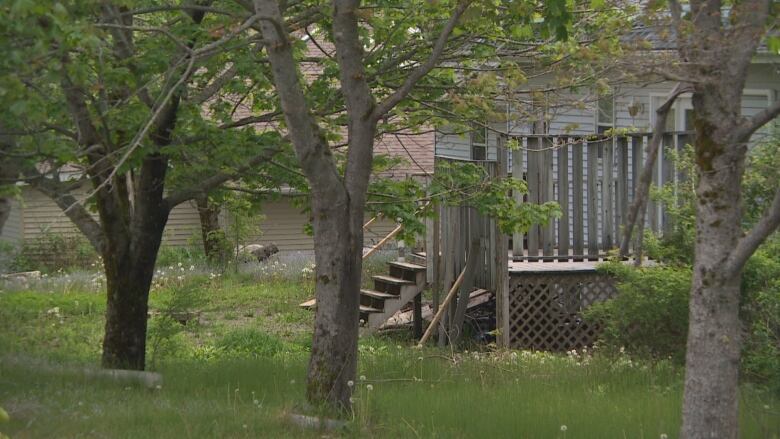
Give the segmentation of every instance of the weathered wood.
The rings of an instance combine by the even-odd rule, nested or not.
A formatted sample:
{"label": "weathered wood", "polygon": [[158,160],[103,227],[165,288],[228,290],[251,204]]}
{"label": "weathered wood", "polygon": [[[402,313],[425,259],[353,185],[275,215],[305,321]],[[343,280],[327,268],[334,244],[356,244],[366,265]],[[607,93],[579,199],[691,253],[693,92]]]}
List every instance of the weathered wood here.
{"label": "weathered wood", "polygon": [[[524,153],[524,149],[517,149],[513,151],[512,158],[512,177],[519,180],[524,180],[524,171],[523,167],[524,163],[523,157]],[[513,234],[512,247],[512,252],[513,256],[523,256],[524,252],[524,248],[523,244],[524,234],[521,232],[516,232]],[[519,206],[523,201],[524,194],[517,192],[512,194],[515,201]]]}
{"label": "weathered wood", "polygon": [[422,311],[421,294],[419,294],[414,297],[413,302],[413,329],[414,337],[418,338],[422,336],[422,322],[423,318],[422,315]]}
{"label": "weathered wood", "polygon": [[613,244],[614,222],[614,209],[613,205],[614,189],[614,148],[613,139],[607,139],[603,144],[602,191],[602,219],[601,223],[602,237],[602,250],[606,251],[612,248]]}
{"label": "weathered wood", "polygon": [[[673,134],[665,134],[663,141],[664,149],[661,162],[662,168],[662,180],[659,185],[662,187],[668,184],[674,183],[675,179],[675,166],[672,157],[672,151],[676,151],[676,136]],[[672,231],[672,221],[667,209],[660,205],[661,213],[661,218],[662,222],[661,227],[662,233],[668,236]]]}
{"label": "weathered wood", "polygon": [[[551,137],[547,136],[542,138],[542,147],[543,151],[542,156],[543,161],[541,166],[542,172],[542,176],[540,179],[541,188],[540,193],[542,193],[544,198],[543,202],[554,201],[553,170],[553,145]],[[553,256],[554,220],[550,220],[542,228],[542,246],[544,256]]]}
{"label": "weathered wood", "polygon": [[572,146],[572,202],[573,252],[574,255],[584,255],[583,205],[585,194],[583,188],[583,151],[584,147],[582,139],[576,139],[576,143]]}
{"label": "weathered wood", "polygon": [[[495,278],[494,282],[495,288],[497,324],[498,334],[497,341],[498,345],[504,347],[508,346],[508,341],[507,337],[509,329],[509,299],[508,282],[509,278],[508,269],[508,237],[501,231],[496,223],[494,230],[495,244],[494,260],[495,272]],[[497,171],[496,178],[503,179],[507,176],[506,166],[507,154],[505,144],[502,137],[497,152]]]}
{"label": "weathered wood", "polygon": [[643,168],[643,161],[644,155],[643,151],[644,147],[644,136],[631,136],[632,159],[631,174],[631,181],[630,200],[633,204],[636,191],[639,184],[640,175]]}
{"label": "weathered wood", "polygon": [[618,166],[617,172],[616,191],[617,196],[616,209],[615,240],[619,242],[621,231],[627,222],[628,204],[628,193],[629,189],[628,178],[629,160],[628,147],[628,138],[624,137],[617,138],[617,146],[618,150],[617,154]]}
{"label": "weathered wood", "polygon": [[[538,204],[540,201],[540,183],[539,179],[540,173],[540,152],[538,151],[541,144],[539,138],[533,137],[528,137],[528,170],[527,174],[529,193],[529,202]],[[538,256],[539,252],[540,225],[533,225],[529,228],[528,235],[528,256]]]}
{"label": "weathered wood", "polygon": [[429,326],[418,343],[417,347],[422,347],[430,337],[434,329],[442,318],[444,313],[454,298],[465,278],[467,271],[475,269],[477,260],[476,255],[479,245],[479,241],[471,243],[469,251],[470,256],[466,266],[461,272],[442,303],[439,310],[434,317]]}
{"label": "weathered wood", "polygon": [[[558,202],[561,208],[562,215],[558,222],[558,254],[561,260],[568,260],[569,252],[569,238],[570,240],[569,227],[570,210],[569,199],[569,159],[569,145],[565,144],[558,149]],[[570,139],[564,139],[565,142],[570,142]]]}
{"label": "weathered wood", "polygon": [[402,225],[399,224],[396,228],[394,228],[391,232],[365,253],[364,252],[363,259],[365,260],[370,256],[377,251],[390,240],[396,236],[402,229]]}
{"label": "weathered wood", "polygon": [[586,216],[588,235],[588,241],[587,256],[598,256],[599,251],[598,244],[598,199],[597,192],[598,170],[598,155],[600,142],[590,141],[587,144],[587,206],[587,212]]}

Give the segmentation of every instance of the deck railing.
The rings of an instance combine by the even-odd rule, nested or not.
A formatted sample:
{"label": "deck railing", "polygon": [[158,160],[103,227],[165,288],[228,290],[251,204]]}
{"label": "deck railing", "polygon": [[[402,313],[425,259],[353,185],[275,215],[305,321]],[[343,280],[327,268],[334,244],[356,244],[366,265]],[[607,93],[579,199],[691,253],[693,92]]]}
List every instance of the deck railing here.
{"label": "deck railing", "polygon": [[[519,147],[511,152],[510,164],[512,176],[527,180],[529,193],[520,201],[536,203],[555,201],[561,206],[562,216],[546,225],[535,225],[525,234],[514,234],[513,239],[513,259],[522,261],[591,260],[602,258],[609,250],[619,246],[623,226],[627,223],[628,213],[646,157],[646,147],[652,137],[651,133],[636,133],[616,137],[560,135],[524,135],[514,137]],[[669,150],[678,151],[692,140],[692,132],[672,132],[664,135],[661,148],[653,173],[653,184],[658,186],[685,178],[675,167],[670,158]],[[671,222],[664,207],[651,199],[648,204],[646,226],[657,233],[670,230]]]}

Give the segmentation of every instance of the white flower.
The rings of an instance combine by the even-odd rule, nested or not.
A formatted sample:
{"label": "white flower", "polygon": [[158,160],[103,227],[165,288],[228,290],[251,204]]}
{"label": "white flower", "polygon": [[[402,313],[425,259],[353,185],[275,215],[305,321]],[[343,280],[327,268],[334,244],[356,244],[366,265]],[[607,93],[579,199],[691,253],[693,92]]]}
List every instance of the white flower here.
{"label": "white flower", "polygon": [[354,382],[351,380],[350,379],[347,383],[348,387],[350,387],[350,388],[354,386]]}
{"label": "white flower", "polygon": [[193,271],[195,269],[194,265],[190,265],[189,270],[189,271]]}
{"label": "white flower", "polygon": [[665,433],[663,433],[660,435],[660,439],[667,439],[668,437],[669,436]]}
{"label": "white flower", "polygon": [[362,375],[359,377],[360,381],[364,381],[366,380],[366,376],[364,375]]}
{"label": "white flower", "polygon": [[178,267],[182,267],[183,265],[180,261],[177,265]]}
{"label": "white flower", "polygon": [[373,386],[372,384],[368,384],[366,387],[366,388],[368,391],[372,391],[373,390]]}
{"label": "white flower", "polygon": [[349,400],[350,403],[354,403],[355,401],[356,400],[352,397],[350,397]]}
{"label": "white flower", "polygon": [[567,431],[567,427],[566,425],[562,425],[561,424],[560,429],[562,432],[566,432]]}

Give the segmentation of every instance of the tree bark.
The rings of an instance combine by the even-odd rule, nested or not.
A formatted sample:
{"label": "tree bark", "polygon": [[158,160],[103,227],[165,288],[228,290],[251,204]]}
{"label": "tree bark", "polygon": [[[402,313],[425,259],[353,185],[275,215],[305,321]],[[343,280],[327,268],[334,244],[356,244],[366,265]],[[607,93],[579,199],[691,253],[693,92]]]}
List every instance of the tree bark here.
{"label": "tree bark", "polygon": [[209,261],[214,262],[224,261],[225,257],[224,247],[222,244],[222,232],[219,222],[220,207],[209,200],[208,196],[204,194],[195,198],[200,221],[203,246],[205,255]]}
{"label": "tree bark", "polygon": [[[721,143],[718,130],[698,118],[695,144],[698,169],[695,257],[690,303],[690,321],[687,345],[682,438],[738,438],[738,377],[741,342],[739,312],[741,273],[728,274],[726,268],[729,255],[736,246],[742,233],[741,224],[741,181],[744,168],[745,146]],[[708,100],[699,95],[693,95],[696,103]]]}

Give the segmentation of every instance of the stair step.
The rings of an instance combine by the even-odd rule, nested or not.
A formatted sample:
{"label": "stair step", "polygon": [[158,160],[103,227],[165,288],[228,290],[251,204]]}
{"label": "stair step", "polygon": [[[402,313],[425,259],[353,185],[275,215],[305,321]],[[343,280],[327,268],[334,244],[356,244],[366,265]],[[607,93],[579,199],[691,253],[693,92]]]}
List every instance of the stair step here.
{"label": "stair step", "polygon": [[375,290],[361,289],[361,294],[375,298],[380,299],[395,299],[399,297],[396,295],[378,291]]}
{"label": "stair step", "polygon": [[372,279],[389,284],[396,285],[412,285],[415,283],[410,281],[403,279],[395,277],[383,275],[376,275],[371,277],[374,278]]}
{"label": "stair step", "polygon": [[[379,313],[383,312],[383,310],[367,306],[360,305],[360,313]],[[299,306],[304,308],[308,308],[310,309],[316,307],[316,299],[312,299],[300,304]]]}
{"label": "stair step", "polygon": [[417,264],[408,262],[396,261],[391,261],[387,263],[392,266],[408,270],[417,271],[425,271],[426,267],[422,265]]}

